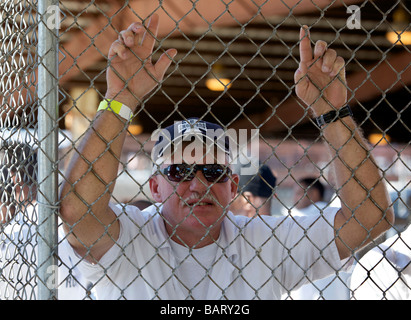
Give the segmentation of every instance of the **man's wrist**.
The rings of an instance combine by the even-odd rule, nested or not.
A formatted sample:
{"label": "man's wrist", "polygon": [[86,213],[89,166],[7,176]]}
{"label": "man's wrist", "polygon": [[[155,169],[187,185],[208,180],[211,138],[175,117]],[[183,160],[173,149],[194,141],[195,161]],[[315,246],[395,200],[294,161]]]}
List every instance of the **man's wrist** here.
{"label": "man's wrist", "polygon": [[138,100],[128,94],[110,94],[108,91],[105,96],[105,100],[109,100],[107,101],[113,100],[121,103],[129,107],[134,114],[136,109],[139,103]]}
{"label": "man's wrist", "polygon": [[310,106],[312,112],[312,116],[315,117],[315,118],[334,110],[335,111],[347,105],[347,101],[343,101],[339,103],[335,103],[331,104],[323,99],[319,99],[319,100]]}
{"label": "man's wrist", "polygon": [[128,121],[131,121],[133,117],[133,113],[131,109],[126,105],[118,101],[111,99],[104,99],[99,105],[97,111],[106,110],[110,111],[116,114],[122,118]]}
{"label": "man's wrist", "polygon": [[341,119],[350,116],[352,118],[353,114],[349,105],[345,105],[345,106],[336,110],[332,110],[325,113],[315,118],[318,127],[321,128],[325,125],[333,122],[339,119]]}

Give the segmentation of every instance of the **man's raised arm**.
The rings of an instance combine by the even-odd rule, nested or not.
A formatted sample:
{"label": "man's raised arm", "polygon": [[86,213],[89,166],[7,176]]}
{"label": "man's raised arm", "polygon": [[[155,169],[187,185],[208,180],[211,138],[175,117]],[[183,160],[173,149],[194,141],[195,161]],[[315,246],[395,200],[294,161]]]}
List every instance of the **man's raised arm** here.
{"label": "man's raised arm", "polygon": [[[153,15],[149,21],[146,28],[140,23],[134,23],[126,30],[121,32],[118,39],[111,46],[108,57],[109,65],[107,72],[107,92],[105,97],[107,101],[113,100],[117,102],[107,103],[109,109],[98,111],[96,115],[79,146],[75,148],[73,156],[69,164],[61,191],[61,215],[64,222],[69,241],[79,254],[85,256],[91,261],[100,259],[109,248],[113,245],[119,234],[119,223],[108,205],[114,186],[117,174],[121,152],[124,144],[129,119],[123,118],[125,113],[111,111],[123,104],[134,112],[145,95],[155,88],[162,79],[176,53],[176,49],[170,49],[160,57],[156,64],[152,64],[151,58],[158,28],[158,15]],[[121,107],[123,111],[128,109]]]}
{"label": "man's raised arm", "polygon": [[[389,198],[380,171],[372,157],[366,142],[352,118],[348,116],[322,125],[322,135],[329,148],[331,154],[342,206],[341,210],[337,213],[334,223],[336,234],[336,243],[341,258],[345,258],[380,235],[392,226],[394,217]],[[300,63],[295,75],[296,91],[297,95],[306,105],[310,107],[314,117],[324,115],[333,110],[337,111],[346,106],[347,100],[347,89],[345,75],[345,61],[333,50],[327,48],[327,43],[318,40],[312,51],[308,27],[303,27],[300,32]]]}

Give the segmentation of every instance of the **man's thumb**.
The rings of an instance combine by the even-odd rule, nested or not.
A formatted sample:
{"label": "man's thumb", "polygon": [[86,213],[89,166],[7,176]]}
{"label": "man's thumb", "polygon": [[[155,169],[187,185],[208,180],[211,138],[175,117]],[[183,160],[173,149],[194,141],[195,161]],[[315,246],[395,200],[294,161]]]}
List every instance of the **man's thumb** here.
{"label": "man's thumb", "polygon": [[306,74],[299,68],[295,71],[294,78],[295,84],[301,83],[307,81],[307,78],[305,76]]}

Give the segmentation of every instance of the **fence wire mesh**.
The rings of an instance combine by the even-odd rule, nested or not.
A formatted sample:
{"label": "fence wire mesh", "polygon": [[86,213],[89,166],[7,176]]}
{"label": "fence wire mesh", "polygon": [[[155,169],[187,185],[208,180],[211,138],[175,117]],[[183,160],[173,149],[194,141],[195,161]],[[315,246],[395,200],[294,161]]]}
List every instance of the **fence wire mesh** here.
{"label": "fence wire mesh", "polygon": [[[411,238],[409,229],[411,197],[410,63],[411,5],[409,1],[279,1],[170,0],[160,1],[2,0],[0,5],[1,179],[0,273],[0,299],[344,299],[408,299],[410,295]],[[361,204],[371,200],[378,208],[381,202],[371,196],[380,181],[363,186],[364,196],[354,208],[341,195],[345,187],[357,180],[362,163],[352,168],[345,182],[339,184],[333,170],[335,163],[343,163],[344,147],[356,141],[356,129],[342,147],[335,147],[317,126],[310,111],[295,95],[295,72],[300,64],[300,28],[303,24],[309,26],[312,43],[322,39],[345,60],[348,100],[354,119],[371,146],[366,158],[375,162],[391,199],[389,209],[380,208],[384,222],[386,212],[393,209],[396,219],[386,233],[358,250],[350,247],[350,259],[340,261],[334,243],[342,242],[343,226],[327,239],[318,240],[335,222],[329,220],[331,207],[348,207],[354,220]],[[139,107],[123,130],[107,140],[105,135],[120,117],[97,135],[96,143],[85,150],[80,141],[91,138],[89,127],[104,119],[96,109],[107,94],[106,74],[117,67],[109,52],[112,42],[125,36],[123,31],[134,21],[147,26],[156,14],[161,18],[153,52],[141,60],[157,62],[164,53],[172,59],[171,65],[154,90],[138,101]],[[231,133],[230,147],[237,152],[230,168],[241,176],[238,181],[228,173],[227,181],[239,187],[228,201],[220,196],[225,193],[216,177],[223,180],[228,172],[209,167],[178,167],[178,172],[164,171],[153,154],[156,150],[153,133],[183,119],[188,129],[202,122],[186,120],[192,117],[215,123]],[[192,208],[186,217],[171,216],[164,213],[173,201]],[[162,185],[170,194],[159,203],[153,180],[172,176],[176,179]],[[187,223],[201,227],[204,234],[192,244],[183,237]],[[195,206],[214,206],[219,214],[212,223],[196,212]],[[201,196],[191,198],[181,192],[187,182],[175,176],[192,177],[190,188],[203,188]],[[69,200],[73,205],[64,212],[77,209],[84,214],[72,224],[59,206]],[[98,167],[107,156],[119,166],[114,176]],[[83,163],[84,171],[75,177],[68,165],[75,159]],[[99,216],[100,202],[110,199],[108,211],[116,215]],[[104,152],[90,159],[88,150],[102,143]],[[359,223],[370,238],[377,227]],[[128,86],[139,71],[130,66],[131,78],[121,79]],[[54,51],[59,71],[46,63]],[[118,139],[125,139],[122,151],[116,154]],[[256,194],[251,188],[257,186],[258,178],[264,182]],[[216,238],[213,232],[222,221],[222,231]],[[200,168],[206,180],[196,179]],[[170,48],[177,48],[177,54],[171,57]],[[47,42],[46,35],[55,37],[54,42]],[[91,237],[81,238],[85,228]],[[203,246],[204,241],[210,239],[211,246]],[[127,88],[113,98],[121,98]],[[96,188],[100,194],[87,194]],[[113,231],[119,225],[122,233]]]}

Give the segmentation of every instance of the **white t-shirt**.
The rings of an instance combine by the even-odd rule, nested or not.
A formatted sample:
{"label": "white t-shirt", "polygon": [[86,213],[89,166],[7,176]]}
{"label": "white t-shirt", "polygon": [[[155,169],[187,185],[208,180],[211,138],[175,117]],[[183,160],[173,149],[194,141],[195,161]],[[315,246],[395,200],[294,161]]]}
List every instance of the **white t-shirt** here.
{"label": "white t-shirt", "polygon": [[352,299],[367,300],[379,300],[383,299],[392,300],[411,300],[411,227],[408,227],[405,231],[388,239],[384,243],[379,245],[368,252],[359,260],[354,269],[351,278]]}
{"label": "white t-shirt", "polygon": [[306,216],[313,215],[318,215],[322,211],[328,207],[329,207],[329,203],[321,201],[319,201],[314,204],[310,204],[310,205],[306,207],[301,209],[297,209],[295,208],[291,211],[291,215],[295,216],[298,215],[298,216],[302,215]]}
{"label": "white t-shirt", "polygon": [[[320,217],[296,217],[297,224],[292,218],[268,216],[251,219],[228,212],[222,223],[221,232],[212,256],[212,265],[208,268],[210,260],[206,261],[200,277],[204,282],[202,297],[206,299],[279,299],[285,291],[302,284],[307,273],[312,279],[322,278],[343,268],[334,239],[334,218],[337,208],[329,209]],[[97,264],[92,264],[84,260],[80,263],[79,267],[86,278],[95,284],[97,299],[192,299],[187,294],[187,289],[182,289],[178,271],[179,264],[164,225],[164,221],[158,212],[162,209],[158,203],[142,211],[133,206],[111,206],[119,218],[120,230],[119,238],[116,242]]]}
{"label": "white t-shirt", "polygon": [[[37,298],[37,281],[36,277],[37,261],[37,242],[36,225],[37,219],[36,206],[26,206],[24,215],[20,212],[0,230],[0,300],[28,299],[33,300]],[[50,269],[50,276],[49,280],[51,286],[57,285],[57,296],[59,300],[70,300],[87,299],[87,294],[89,285],[82,277],[77,267],[79,259],[76,255],[69,255],[72,250],[61,228],[59,228],[59,240],[58,253],[59,257],[57,269]],[[52,278],[57,275],[57,279]]]}
{"label": "white t-shirt", "polygon": [[[289,294],[284,295],[284,299],[305,300],[349,300],[350,298],[349,281],[350,273],[346,272],[337,272],[339,273],[320,280],[311,282],[312,280],[298,289],[293,291]],[[331,205],[326,202],[320,201],[299,210],[293,209],[291,213],[292,216],[313,216],[318,215],[325,209]]]}
{"label": "white t-shirt", "polygon": [[176,263],[176,272],[175,274],[178,281],[181,285],[181,289],[186,292],[187,298],[190,299],[202,300],[206,299],[206,294],[208,290],[209,281],[208,280],[208,272],[212,267],[218,248],[216,243],[197,249],[190,250],[188,247],[178,244],[171,239],[169,242],[175,257]]}

